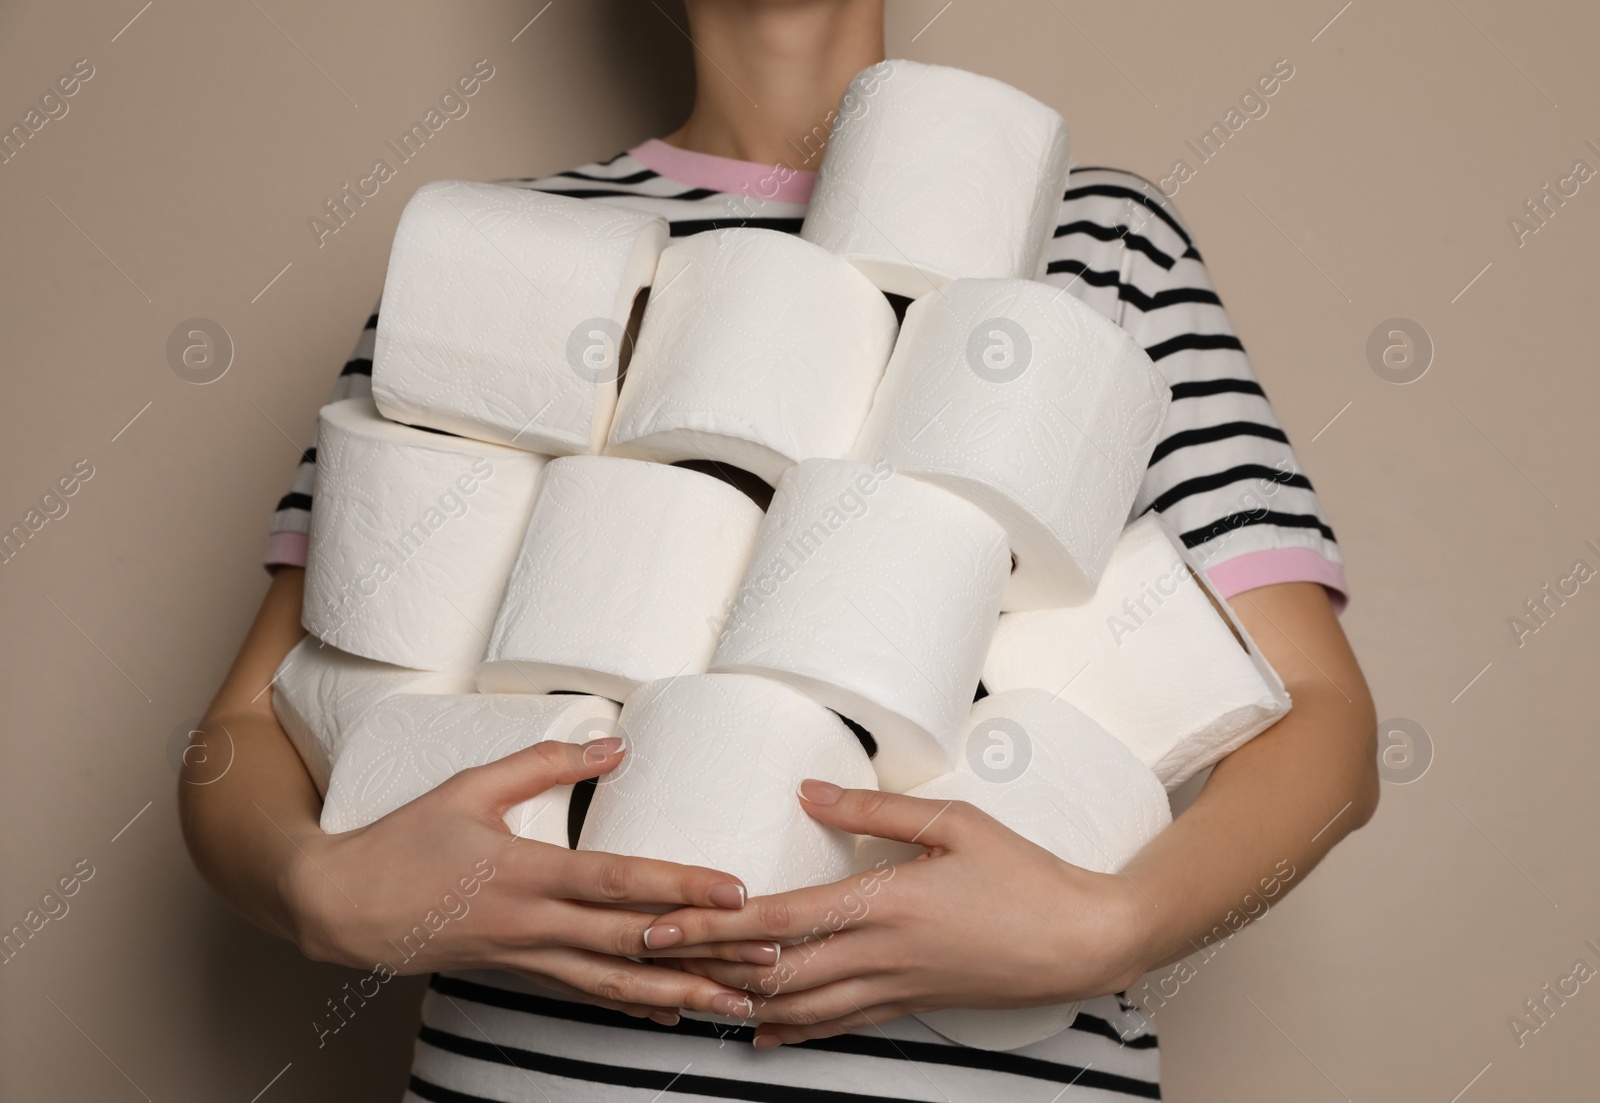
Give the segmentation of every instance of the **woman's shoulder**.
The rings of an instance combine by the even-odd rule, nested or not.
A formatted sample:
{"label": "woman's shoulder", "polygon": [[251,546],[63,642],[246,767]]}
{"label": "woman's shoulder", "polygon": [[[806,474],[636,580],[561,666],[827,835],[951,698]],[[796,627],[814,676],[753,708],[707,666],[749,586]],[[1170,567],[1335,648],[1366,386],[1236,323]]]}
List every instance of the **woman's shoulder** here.
{"label": "woman's shoulder", "polygon": [[1157,245],[1165,255],[1198,257],[1189,228],[1171,198],[1164,194],[1156,183],[1130,170],[1096,165],[1074,165],[1071,170],[1064,195],[1059,225],[1093,226],[1104,227],[1120,235],[1133,232]]}

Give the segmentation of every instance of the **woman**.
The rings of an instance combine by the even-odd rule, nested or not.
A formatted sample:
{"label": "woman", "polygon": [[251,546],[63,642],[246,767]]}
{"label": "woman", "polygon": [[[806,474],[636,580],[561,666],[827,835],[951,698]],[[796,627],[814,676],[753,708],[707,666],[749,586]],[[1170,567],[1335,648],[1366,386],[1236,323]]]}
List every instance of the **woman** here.
{"label": "woman", "polygon": [[[408,1099],[609,1100],[677,1096],[750,1099],[1024,1099],[1159,1096],[1154,1020],[1172,985],[1147,986],[1142,1012],[1116,994],[1237,929],[1301,880],[1333,845],[1372,816],[1377,800],[1371,699],[1335,616],[1345,590],[1338,548],[1214,292],[1190,235],[1158,190],[1127,172],[1079,167],[1069,179],[1047,277],[1126,327],[1173,384],[1173,408],[1139,498],[1182,534],[1294,695],[1292,714],[1217,765],[1194,803],[1119,875],[1093,874],[1059,861],[973,809],[806,782],[800,795],[807,812],[830,826],[925,844],[928,857],[882,871],[864,905],[839,914],[854,881],[749,901],[736,878],[714,871],[513,841],[499,812],[542,788],[608,772],[626,752],[604,740],[572,758],[546,745],[466,773],[367,828],[333,837],[319,831],[317,793],[260,690],[299,637],[305,536],[316,466],[310,453],[273,523],[270,591],[205,726],[232,739],[232,766],[215,784],[181,786],[186,837],[201,871],[242,912],[319,960],[403,972],[434,971]],[[679,236],[726,224],[798,231],[830,115],[852,74],[883,58],[882,0],[687,0],[697,71],[696,105],[681,130],[603,162],[518,185],[661,213]],[[1073,1029],[1012,1054],[951,1046],[908,1014],[936,1008],[1021,1006],[1088,999]],[[335,399],[368,392],[375,315],[339,381]],[[681,1007],[737,1015],[758,1024],[735,1029],[678,1017]],[[821,929],[838,932],[780,961],[777,945]],[[405,939],[449,892],[456,904],[418,940]],[[662,902],[679,910],[655,916],[610,905]]]}

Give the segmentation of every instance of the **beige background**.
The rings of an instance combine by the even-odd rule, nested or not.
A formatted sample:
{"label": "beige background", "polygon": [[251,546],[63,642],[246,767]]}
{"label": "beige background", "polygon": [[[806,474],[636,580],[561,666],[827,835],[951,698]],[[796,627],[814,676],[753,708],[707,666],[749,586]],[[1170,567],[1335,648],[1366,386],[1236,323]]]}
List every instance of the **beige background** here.
{"label": "beige background", "polygon": [[[1279,57],[1295,65],[1294,78],[1176,197],[1339,534],[1356,599],[1345,619],[1385,717],[1411,717],[1432,733],[1434,764],[1419,782],[1386,786],[1379,815],[1262,923],[1205,965],[1158,1016],[1170,1100],[1504,1100],[1592,1098],[1599,1066],[1600,988],[1588,985],[1519,1049],[1506,1020],[1600,939],[1595,863],[1600,579],[1588,583],[1520,648],[1506,621],[1581,558],[1600,569],[1595,418],[1594,258],[1600,235],[1600,177],[1519,248],[1506,220],[1581,157],[1600,170],[1600,90],[1593,5],[1539,0],[1510,9],[1482,0],[1119,3],[899,0],[890,6],[890,53],[996,74],[1057,106],[1073,126],[1076,160],[1159,175]],[[352,973],[310,965],[225,910],[189,868],[178,833],[166,740],[205,706],[267,583],[258,563],[266,522],[326,391],[381,287],[389,238],[407,195],[429,179],[533,174],[573,166],[672,128],[687,108],[688,45],[654,4],[558,0],[513,42],[541,2],[204,4],[188,0],[67,5],[11,0],[0,5],[0,120],[12,121],[80,57],[94,76],[0,174],[1,523],[8,527],[81,458],[95,475],[0,573],[4,631],[0,923],[9,928],[83,858],[96,874],[0,975],[0,1095],[6,1099],[249,1100],[289,1066],[263,1099],[394,1098],[405,1078],[417,987],[397,984],[319,1051],[311,1023]],[[496,77],[349,225],[318,248],[305,222],[454,79],[486,56]],[[181,382],[165,362],[168,332],[193,315],[217,319],[238,346],[232,370],[208,387]],[[1373,327],[1396,314],[1421,322],[1438,347],[1430,372],[1408,387],[1379,380],[1364,352]]]}

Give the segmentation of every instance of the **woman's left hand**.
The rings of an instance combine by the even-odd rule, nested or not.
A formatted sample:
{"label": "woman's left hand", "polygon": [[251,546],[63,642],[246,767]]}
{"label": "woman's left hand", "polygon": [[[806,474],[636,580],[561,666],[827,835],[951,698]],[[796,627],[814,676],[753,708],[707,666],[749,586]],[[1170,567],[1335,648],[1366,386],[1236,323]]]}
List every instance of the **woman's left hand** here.
{"label": "woman's left hand", "polygon": [[[801,804],[814,819],[841,830],[922,845],[927,852],[914,860],[880,867],[839,882],[750,900],[741,911],[683,908],[659,919],[682,928],[684,939],[671,950],[685,969],[754,994],[757,1049],[849,1032],[908,1014],[946,1008],[1008,1008],[1069,1002],[1123,990],[1143,973],[1141,932],[1150,925],[1154,907],[1128,878],[1074,867],[1018,835],[969,804],[846,789],[812,779],[801,786]],[[711,944],[770,940],[783,945],[777,965],[752,965],[703,957]]]}

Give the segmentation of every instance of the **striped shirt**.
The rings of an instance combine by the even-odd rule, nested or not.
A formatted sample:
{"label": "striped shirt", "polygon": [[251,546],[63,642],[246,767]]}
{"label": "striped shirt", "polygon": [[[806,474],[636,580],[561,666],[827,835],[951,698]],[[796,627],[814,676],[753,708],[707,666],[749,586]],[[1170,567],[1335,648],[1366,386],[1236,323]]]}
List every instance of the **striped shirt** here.
{"label": "striped shirt", "polygon": [[[751,1032],[685,1020],[673,1029],[571,1001],[504,973],[437,974],[426,997],[408,1100],[652,1100],[664,1092],[675,1098],[766,1100],[1054,1100],[1070,1084],[1078,1101],[1159,1097],[1158,1054],[1150,1024],[1116,995],[1089,1001],[1071,1029],[1021,1050],[994,1054],[950,1044],[912,1017],[841,1037],[758,1053],[749,1045]],[[1048,258],[1048,279],[1118,323],[1146,350],[1171,387],[1173,403],[1132,512],[1158,511],[1190,547],[1223,597],[1282,581],[1317,581],[1342,605],[1346,585],[1336,540],[1214,289],[1191,234],[1169,200],[1145,179],[1120,170],[1078,166],[1070,176]],[[798,233],[815,175],[690,152],[654,140],[605,161],[553,176],[505,183],[644,211],[667,218],[674,238],[724,226],[756,226]],[[266,563],[303,565],[316,472],[313,444],[273,517]],[[371,315],[329,401],[369,394],[377,315]]]}

